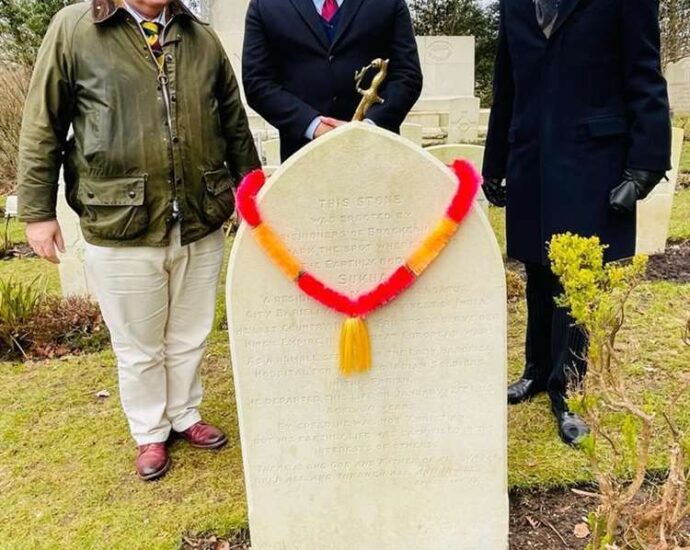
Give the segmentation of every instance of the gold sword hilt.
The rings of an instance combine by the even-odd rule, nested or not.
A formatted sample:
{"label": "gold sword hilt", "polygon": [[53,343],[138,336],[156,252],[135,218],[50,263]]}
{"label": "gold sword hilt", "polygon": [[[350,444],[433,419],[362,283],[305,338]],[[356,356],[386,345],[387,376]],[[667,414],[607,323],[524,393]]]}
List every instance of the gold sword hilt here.
{"label": "gold sword hilt", "polygon": [[[376,104],[382,104],[385,100],[379,96],[379,90],[385,81],[388,75],[389,60],[377,58],[368,65],[355,73],[355,81],[357,92],[363,97],[353,117],[353,121],[363,121],[367,113],[372,106]],[[371,86],[367,89],[362,89],[362,83],[369,71],[376,68],[377,74],[372,78]]]}

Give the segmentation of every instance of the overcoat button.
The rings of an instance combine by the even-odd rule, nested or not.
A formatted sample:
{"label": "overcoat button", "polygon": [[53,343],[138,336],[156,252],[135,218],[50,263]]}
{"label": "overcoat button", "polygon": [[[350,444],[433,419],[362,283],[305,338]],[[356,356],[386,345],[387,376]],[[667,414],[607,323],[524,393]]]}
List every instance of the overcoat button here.
{"label": "overcoat button", "polygon": [[96,195],[92,192],[88,192],[87,195],[88,198],[93,199],[95,196]]}
{"label": "overcoat button", "polygon": [[129,192],[129,197],[133,199],[136,197],[136,192],[132,191]]}

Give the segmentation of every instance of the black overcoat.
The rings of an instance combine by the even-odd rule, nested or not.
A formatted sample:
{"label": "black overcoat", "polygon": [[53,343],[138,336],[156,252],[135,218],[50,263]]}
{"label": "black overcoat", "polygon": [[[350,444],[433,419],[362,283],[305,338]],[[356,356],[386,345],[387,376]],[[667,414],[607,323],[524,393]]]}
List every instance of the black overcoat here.
{"label": "black overcoat", "polygon": [[345,0],[334,40],[330,42],[312,0],[251,0],[247,14],[243,55],[243,81],[248,104],[280,132],[283,160],[308,143],[305,132],[315,117],[322,115],[350,121],[361,99],[355,90],[354,73],[377,58],[390,59],[389,76],[380,93],[386,104],[374,106],[366,116],[380,127],[396,132],[419,97],[422,87],[422,74],[409,11],[404,0]]}
{"label": "black overcoat", "polygon": [[521,261],[548,264],[546,244],[554,234],[570,231],[585,236],[598,235],[608,247],[607,260],[629,257],[635,253],[636,215],[615,215],[609,209],[609,191],[619,184],[625,167],[662,172],[670,168],[670,120],[667,87],[660,68],[660,38],[657,0],[563,0],[553,34],[547,39],[537,22],[533,0],[500,0],[501,26],[495,77],[495,97],[490,122],[483,172],[486,177],[506,178],[508,188],[507,231],[509,256]]}

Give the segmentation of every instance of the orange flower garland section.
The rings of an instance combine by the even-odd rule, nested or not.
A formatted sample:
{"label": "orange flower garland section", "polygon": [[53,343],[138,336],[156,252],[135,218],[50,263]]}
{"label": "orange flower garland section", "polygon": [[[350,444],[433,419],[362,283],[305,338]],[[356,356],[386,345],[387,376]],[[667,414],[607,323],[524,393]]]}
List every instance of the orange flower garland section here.
{"label": "orange flower garland section", "polygon": [[261,170],[253,171],[245,177],[239,188],[237,198],[240,215],[252,228],[253,236],[259,245],[276,266],[306,294],[324,306],[348,316],[341,331],[340,354],[341,371],[346,375],[369,370],[371,366],[371,351],[368,331],[364,319],[370,314],[394,300],[410,287],[439,256],[451,240],[470,211],[480,184],[480,177],[472,165],[465,161],[460,160],[453,163],[452,167],[458,179],[458,187],[445,216],[431,233],[400,267],[384,282],[372,290],[353,299],[328,287],[314,276],[305,271],[299,262],[284,245],[280,238],[268,224],[264,223],[257,205],[257,196],[267,180]]}

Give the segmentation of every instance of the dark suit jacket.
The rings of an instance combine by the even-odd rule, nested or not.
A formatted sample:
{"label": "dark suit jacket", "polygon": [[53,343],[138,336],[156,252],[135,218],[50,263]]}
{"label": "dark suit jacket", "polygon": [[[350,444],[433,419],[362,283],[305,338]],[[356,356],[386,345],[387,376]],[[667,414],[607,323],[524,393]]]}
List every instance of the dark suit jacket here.
{"label": "dark suit jacket", "polygon": [[252,0],[248,9],[243,56],[243,78],[248,104],[280,132],[282,158],[287,158],[308,142],[304,135],[313,118],[322,115],[350,121],[361,98],[355,90],[354,73],[376,58],[390,58],[389,78],[379,94],[387,101],[370,109],[367,117],[383,128],[396,132],[421,93],[422,77],[417,49],[408,8],[404,0],[344,0],[340,21],[334,41],[330,44],[312,0]]}
{"label": "dark suit jacket", "polygon": [[636,222],[635,215],[622,216],[611,213],[609,206],[609,191],[619,184],[625,167],[662,172],[670,168],[670,117],[666,83],[660,68],[660,44],[657,0],[563,0],[554,33],[548,40],[537,24],[533,0],[501,0],[501,31],[495,78],[495,97],[491,117],[483,172],[485,176],[507,178],[508,192],[507,227],[509,256],[519,260],[547,264],[546,244],[554,234],[568,231],[587,236],[598,235],[608,247],[608,261],[634,255]]}

